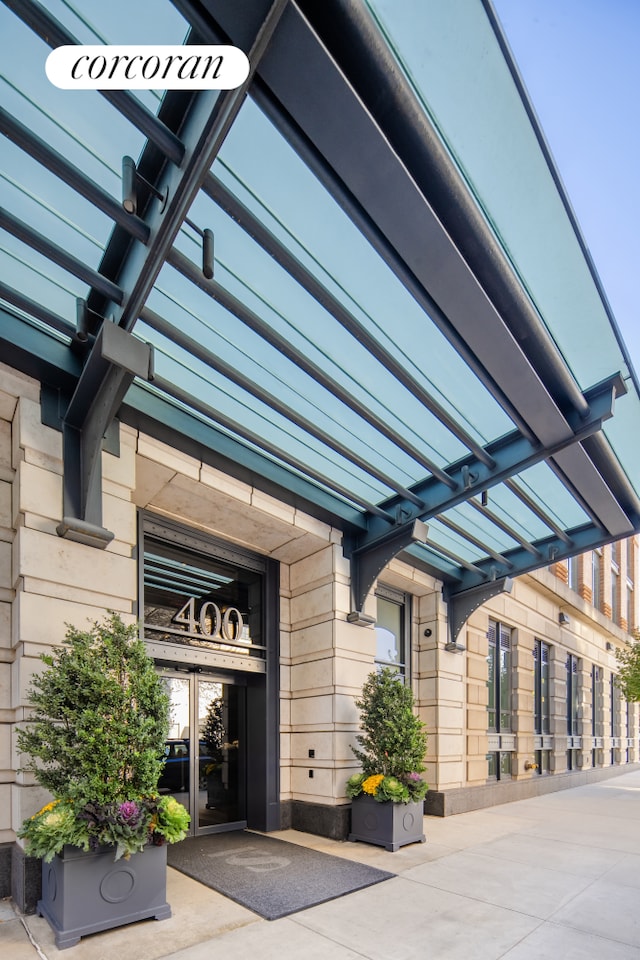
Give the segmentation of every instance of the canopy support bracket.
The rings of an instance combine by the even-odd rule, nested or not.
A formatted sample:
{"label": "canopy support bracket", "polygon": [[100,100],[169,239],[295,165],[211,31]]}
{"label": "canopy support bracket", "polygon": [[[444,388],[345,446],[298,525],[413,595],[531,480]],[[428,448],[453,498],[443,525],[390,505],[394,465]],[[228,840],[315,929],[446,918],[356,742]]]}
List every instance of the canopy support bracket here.
{"label": "canopy support bracket", "polygon": [[465,648],[459,643],[458,638],[461,631],[469,616],[485,602],[502,593],[511,593],[513,586],[513,578],[507,576],[490,581],[456,594],[448,594],[446,586],[443,591],[448,610],[448,624],[449,638],[444,648],[451,652],[462,652]]}
{"label": "canopy support bracket", "polygon": [[62,421],[64,478],[63,517],[56,530],[60,537],[103,549],[110,543],[115,535],[102,525],[102,474],[101,457],[104,437],[112,423],[128,389],[136,376],[150,381],[153,377],[153,347],[109,321],[104,321]]}
{"label": "canopy support bracket", "polygon": [[380,539],[363,547],[354,549],[351,555],[351,573],[353,612],[348,615],[349,622],[367,625],[375,621],[363,612],[366,599],[376,579],[387,564],[407,547],[413,543],[427,543],[428,525],[417,518],[410,522],[396,528]]}

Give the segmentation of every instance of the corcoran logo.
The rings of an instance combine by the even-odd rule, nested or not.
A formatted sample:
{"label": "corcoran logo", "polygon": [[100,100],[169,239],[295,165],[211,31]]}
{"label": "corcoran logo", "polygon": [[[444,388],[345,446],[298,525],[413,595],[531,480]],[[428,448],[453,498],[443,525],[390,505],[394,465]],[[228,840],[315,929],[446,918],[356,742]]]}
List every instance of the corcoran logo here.
{"label": "corcoran logo", "polygon": [[235,46],[192,45],[65,45],[54,49],[46,59],[46,74],[51,83],[62,89],[96,89],[100,90],[153,89],[165,90],[234,89],[245,81],[249,72],[249,62],[245,54]]}

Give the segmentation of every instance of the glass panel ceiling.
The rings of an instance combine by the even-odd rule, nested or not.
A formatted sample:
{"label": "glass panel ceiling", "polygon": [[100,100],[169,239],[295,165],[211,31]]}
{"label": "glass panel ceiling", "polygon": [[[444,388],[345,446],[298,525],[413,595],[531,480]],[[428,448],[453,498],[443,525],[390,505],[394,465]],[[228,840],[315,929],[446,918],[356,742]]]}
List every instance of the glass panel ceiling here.
{"label": "glass panel ceiling", "polygon": [[[259,217],[280,240],[339,299],[374,336],[391,349],[472,434],[484,442],[507,431],[513,425],[454,350],[341,209],[291,147],[251,101],[246,102],[234,125],[212,172]],[[325,327],[318,328],[313,317],[300,316],[297,323],[303,323],[325,349],[330,349],[334,331],[325,336]],[[446,460],[454,459],[436,443]]]}
{"label": "glass panel ceiling", "polygon": [[[365,336],[373,337],[471,440],[481,446],[514,431],[514,425],[490,391],[468,366],[269,119],[248,98],[236,118],[210,173],[270,232],[274,249],[267,251],[202,188],[188,212],[192,223],[215,234],[215,280],[208,288],[200,273],[201,239],[191,226],[183,225],[175,244],[174,265],[163,264],[134,335],[156,346],[155,374],[191,397],[197,418],[210,417],[229,434],[237,422],[247,445],[305,475],[352,504],[376,504],[429,478],[428,461],[436,472],[467,456],[469,447],[369,350]],[[491,171],[479,142],[487,137],[478,117],[498,87],[524,153],[537,153],[480,2],[467,4],[456,20],[457,0],[447,7],[377,0],[371,3],[404,67],[501,238],[562,349],[568,307],[579,285],[591,344],[605,332],[598,359],[584,358],[588,348],[571,341],[571,366],[583,389],[620,369],[620,356],[588,275],[571,262],[577,241],[567,234],[566,217],[556,192],[539,211],[507,203],[519,183],[502,171],[502,158]],[[57,91],[32,65],[45,60],[50,48],[3,6],[0,21],[3,37],[2,93],[4,109],[120,202],[122,155],[141,156],[146,138],[96,91]],[[493,487],[484,510],[476,499],[447,509],[446,503],[429,522],[431,548],[409,547],[413,555],[431,556],[435,546],[441,548],[442,569],[454,571],[552,534],[555,526],[567,529],[586,524],[591,518],[546,462],[515,476],[523,497],[503,483]],[[113,233],[113,222],[9,140],[3,141],[1,182],[6,209],[62,249],[97,271]],[[63,0],[55,0],[47,8],[80,42],[183,42],[188,26],[170,3],[85,3],[81,11]],[[17,289],[74,324],[75,298],[88,296],[88,285],[4,231],[0,239],[0,276]],[[352,334],[276,260],[278,243],[360,324],[361,336]],[[467,95],[474,62],[459,55],[465,44],[476,45],[481,11],[489,50],[486,73],[474,96]],[[621,424],[640,422],[639,396],[635,392],[611,429],[621,441],[623,466],[630,468],[638,456],[620,436]],[[538,246],[565,244],[559,271],[525,235],[533,217]],[[437,29],[439,40],[424,63],[416,37]],[[178,253],[193,263],[195,283],[176,268]],[[160,100],[152,91],[135,93],[156,113]],[[235,311],[223,304],[228,293],[241,305]],[[414,30],[417,14],[426,31]],[[264,326],[251,329],[251,314]],[[367,417],[387,425],[382,432]],[[536,170],[537,183],[550,175]]]}
{"label": "glass panel ceiling", "polygon": [[[481,0],[450,0],[446,3],[424,3],[420,0],[365,0],[418,97],[451,152],[511,263],[582,390],[618,372],[629,381],[631,374],[614,333],[611,319],[595,282],[564,203]],[[636,386],[629,382],[630,394],[618,402],[615,417],[602,428],[616,449],[624,469],[632,480],[640,475],[640,446],[628,441],[640,414],[640,400]]]}

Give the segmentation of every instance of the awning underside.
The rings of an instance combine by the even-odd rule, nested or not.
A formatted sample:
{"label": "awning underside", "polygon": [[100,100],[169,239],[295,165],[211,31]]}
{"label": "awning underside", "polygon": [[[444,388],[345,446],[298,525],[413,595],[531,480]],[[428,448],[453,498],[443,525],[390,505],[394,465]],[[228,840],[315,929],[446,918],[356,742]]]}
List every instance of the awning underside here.
{"label": "awning underside", "polygon": [[[32,0],[9,0],[0,15],[5,51],[0,126],[4,134],[0,258],[0,341],[6,359],[40,375],[57,396],[65,455],[65,508],[60,534],[104,547],[110,534],[102,528],[99,450],[114,415],[170,436],[189,438],[225,469],[243,471],[343,528],[354,565],[354,609],[359,610],[384,564],[399,553],[441,579],[452,599],[640,530],[640,502],[628,474],[632,437],[609,428],[622,408],[638,429],[638,392],[612,332],[603,348],[619,360],[598,383],[581,382],[571,358],[560,350],[528,300],[505,252],[492,277],[454,242],[444,211],[444,187],[427,188],[411,168],[416,156],[368,105],[375,73],[367,59],[345,59],[325,25],[345,17],[344,3],[181,1],[145,5],[85,3],[81,17],[63,0],[44,9]],[[33,67],[60,43],[135,42],[144,34],[146,42],[232,42],[246,50],[255,73],[238,91],[152,94],[58,91]],[[131,155],[152,191],[139,179],[135,214],[122,207],[122,159]],[[453,191],[464,183],[459,170],[440,142],[434,162]],[[398,67],[394,91],[406,107],[407,124],[419,105]],[[350,29],[376,30],[363,5],[347,4]],[[203,230],[212,230],[215,247],[214,276],[203,270]],[[495,292],[500,283],[516,291],[511,310]],[[411,137],[430,122],[423,111]]]}

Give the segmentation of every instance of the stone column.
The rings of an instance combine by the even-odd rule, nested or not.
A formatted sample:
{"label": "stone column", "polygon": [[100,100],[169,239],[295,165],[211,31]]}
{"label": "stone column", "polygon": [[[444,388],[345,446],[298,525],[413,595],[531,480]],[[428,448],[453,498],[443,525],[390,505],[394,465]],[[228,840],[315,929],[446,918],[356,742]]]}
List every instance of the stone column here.
{"label": "stone column", "polygon": [[[467,700],[466,677],[466,661],[470,652],[456,653],[446,651],[447,633],[447,609],[439,589],[417,598],[418,617],[417,634],[417,682],[415,686],[420,715],[426,724],[429,737],[426,778],[434,795],[444,789],[463,786],[466,776],[465,710]],[[462,643],[466,643],[465,637],[461,636]]]}
{"label": "stone column", "polygon": [[512,728],[516,736],[516,753],[515,762],[512,766],[512,776],[516,779],[529,778],[536,772],[526,768],[526,763],[535,763],[535,752],[534,681],[534,636],[519,628],[512,655],[514,681],[512,703],[513,714],[512,719]]}
{"label": "stone column", "polygon": [[466,780],[461,785],[480,785],[486,783],[488,774],[487,753],[489,748],[487,707],[488,703],[488,691],[487,687],[488,673],[487,659],[488,655],[487,622],[487,612],[479,608],[469,619],[463,632],[466,636],[464,642],[467,649],[466,658],[466,742],[467,749]]}
{"label": "stone column", "polygon": [[[290,566],[289,577],[291,630],[290,661],[290,727],[282,729],[291,742],[291,777],[292,827],[299,829],[343,839],[347,832],[347,814],[346,779],[359,767],[350,749],[358,729],[359,716],[355,703],[368,674],[375,668],[375,634],[372,626],[358,626],[347,621],[350,605],[349,562],[344,558],[341,544],[331,543],[326,548]],[[365,613],[375,616],[375,600],[372,595],[367,602]]]}
{"label": "stone column", "polygon": [[[120,456],[102,453],[104,523],[116,535],[105,551],[60,538],[55,531],[62,518],[63,490],[62,433],[41,424],[38,384],[31,380],[18,397],[12,421],[12,467],[15,472],[12,523],[14,533],[11,580],[15,593],[12,610],[11,663],[11,719],[14,723],[11,770],[21,767],[15,739],[15,727],[28,717],[27,696],[32,676],[43,668],[39,656],[63,640],[68,622],[81,628],[94,620],[100,620],[112,609],[131,622],[135,617],[137,597],[136,530],[136,510],[131,498],[135,479],[134,432],[123,426],[120,431]],[[13,832],[49,798],[28,773],[14,773],[12,777],[11,828]],[[13,856],[12,896],[23,909],[31,904],[35,879],[29,873],[31,860],[20,862],[20,844]]]}
{"label": "stone column", "polygon": [[550,767],[552,772],[564,772],[567,768],[567,706],[566,701],[567,695],[566,672],[566,650],[555,645],[551,645],[549,652],[550,719],[550,730],[553,737],[553,747],[550,759]]}
{"label": "stone column", "polygon": [[578,688],[577,694],[578,710],[578,733],[581,738],[581,747],[577,753],[577,768],[584,769],[591,767],[591,664],[586,658],[578,658],[577,684]]}

